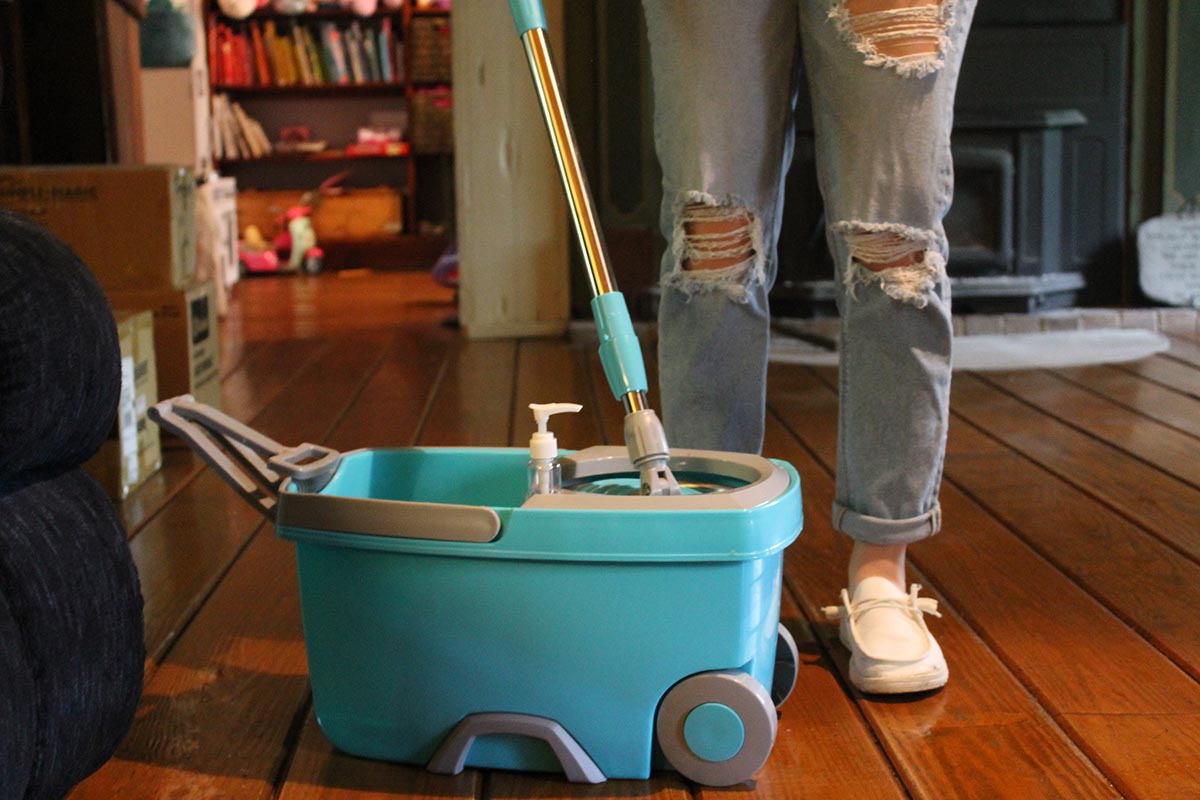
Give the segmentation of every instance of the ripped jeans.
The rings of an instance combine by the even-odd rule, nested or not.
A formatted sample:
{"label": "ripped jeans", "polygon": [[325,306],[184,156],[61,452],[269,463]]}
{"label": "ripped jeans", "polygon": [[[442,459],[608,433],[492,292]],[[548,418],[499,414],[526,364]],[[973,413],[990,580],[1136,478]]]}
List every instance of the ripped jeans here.
{"label": "ripped jeans", "polygon": [[840,402],[834,526],[857,540],[878,544],[905,544],[935,534],[940,526],[939,491],[947,432],[952,334],[943,219],[951,201],[953,178],[950,145],[954,91],[975,0],[644,0],[654,80],[656,147],[665,178],[661,228],[670,245],[662,263],[659,341],[661,402],[668,441],[675,446],[758,452],[763,442],[769,326],[768,292],[774,280],[785,176],[793,153],[793,115],[801,73],[806,76],[813,105],[818,179],[825,203],[827,239],[838,271],[840,326]]}

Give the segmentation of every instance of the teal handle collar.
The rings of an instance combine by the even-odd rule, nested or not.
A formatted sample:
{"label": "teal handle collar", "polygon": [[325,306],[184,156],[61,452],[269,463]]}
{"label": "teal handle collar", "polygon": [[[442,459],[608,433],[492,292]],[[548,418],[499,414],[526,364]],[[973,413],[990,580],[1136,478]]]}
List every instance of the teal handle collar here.
{"label": "teal handle collar", "polygon": [[533,28],[547,29],[547,24],[541,0],[509,0],[510,9],[516,25],[519,37],[523,35]]}

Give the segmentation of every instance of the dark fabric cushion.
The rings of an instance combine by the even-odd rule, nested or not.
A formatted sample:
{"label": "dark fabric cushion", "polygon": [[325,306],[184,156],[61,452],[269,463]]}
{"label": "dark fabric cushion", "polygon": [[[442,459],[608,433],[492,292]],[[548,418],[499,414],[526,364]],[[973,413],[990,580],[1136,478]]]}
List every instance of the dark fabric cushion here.
{"label": "dark fabric cushion", "polygon": [[[63,797],[71,787],[105,763],[129,729],[141,695],[144,656],[142,602],[137,576],[124,530],[102,488],[77,467],[52,477],[0,484],[0,591],[16,624],[18,641],[10,641],[11,633],[0,639],[0,652],[23,654],[32,678],[36,720],[32,726],[34,747],[25,793],[5,796],[37,800]],[[19,684],[0,683],[0,708],[14,703],[11,693],[22,691]],[[24,767],[18,762],[11,773],[18,777]]]}
{"label": "dark fabric cushion", "polygon": [[4,586],[0,584],[0,722],[0,798],[22,798],[28,782],[34,761],[34,735],[36,719],[34,684],[17,621],[13,618],[4,595]]}
{"label": "dark fabric cushion", "polygon": [[75,466],[92,457],[113,426],[120,390],[120,354],[115,322],[108,302],[91,272],[63,242],[25,217],[0,209],[0,482],[30,470]]}

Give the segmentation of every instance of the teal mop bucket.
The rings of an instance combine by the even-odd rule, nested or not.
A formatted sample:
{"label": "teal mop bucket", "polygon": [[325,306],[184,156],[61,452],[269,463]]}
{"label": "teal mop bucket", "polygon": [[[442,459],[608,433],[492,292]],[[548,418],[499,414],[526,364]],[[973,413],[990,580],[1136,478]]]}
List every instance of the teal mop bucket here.
{"label": "teal mop bucket", "polygon": [[[323,732],[337,747],[351,754],[424,766],[435,772],[455,774],[467,766],[563,772],[574,781],[648,777],[653,768],[669,766],[701,784],[731,785],[751,778],[770,754],[777,730],[777,709],[796,683],[796,645],[779,621],[783,552],[801,530],[800,480],[791,465],[750,455],[668,448],[661,424],[646,400],[647,381],[635,330],[612,275],[553,68],[539,0],[510,0],[555,153],[591,284],[601,362],[614,397],[624,405],[626,447],[594,447],[560,457],[541,416],[530,450],[465,448],[370,449],[343,454],[310,444],[287,448],[184,396],[153,407],[150,417],[189,442],[240,494],[276,523],[277,533],[296,545],[304,629],[315,711]],[[527,496],[532,468],[538,493]]]}
{"label": "teal mop bucket", "polygon": [[[573,780],[596,782],[611,778],[647,778],[654,768],[671,767],[704,784],[725,785],[746,780],[763,765],[776,737],[776,708],[795,681],[796,647],[779,622],[783,551],[801,532],[800,480],[791,465],[751,455],[675,450],[670,461],[684,493],[660,497],[634,496],[620,487],[638,480],[624,448],[596,447],[563,456],[564,492],[526,497],[528,450],[511,448],[425,448],[369,449],[342,454],[309,445],[270,448],[278,486],[267,492],[232,479],[199,425],[220,429],[226,445],[249,438],[229,434],[236,421],[182,397],[158,405],[153,416],[180,434],[276,523],[278,535],[295,543],[305,638],[316,717],[328,740],[347,753],[455,773],[468,766],[564,773]],[[235,458],[253,467],[245,446],[233,445]]]}

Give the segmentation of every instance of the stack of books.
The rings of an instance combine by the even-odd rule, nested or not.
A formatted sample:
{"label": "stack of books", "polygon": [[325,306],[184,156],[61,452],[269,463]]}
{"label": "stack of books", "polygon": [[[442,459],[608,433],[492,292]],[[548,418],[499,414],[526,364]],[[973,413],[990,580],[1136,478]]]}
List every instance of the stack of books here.
{"label": "stack of books", "polygon": [[375,18],[338,22],[326,19],[290,20],[269,18],[238,23],[210,19],[208,30],[209,65],[213,85],[226,87],[316,86],[383,83],[388,85],[404,81],[403,41],[397,36],[391,15]]}
{"label": "stack of books", "polygon": [[273,147],[261,124],[246,113],[239,103],[230,100],[229,94],[217,93],[212,98],[212,141],[214,157],[219,160],[231,160],[251,158],[259,158],[269,155],[273,152]]}

